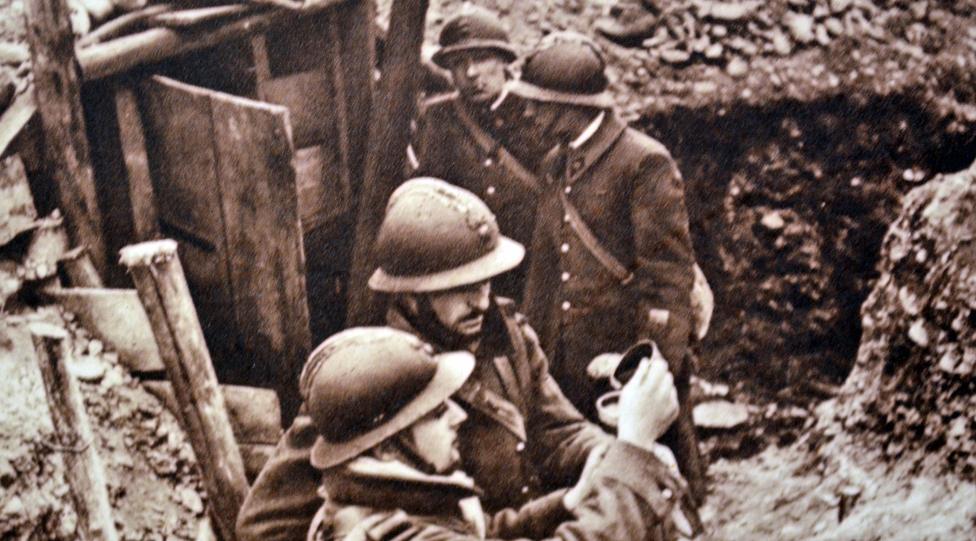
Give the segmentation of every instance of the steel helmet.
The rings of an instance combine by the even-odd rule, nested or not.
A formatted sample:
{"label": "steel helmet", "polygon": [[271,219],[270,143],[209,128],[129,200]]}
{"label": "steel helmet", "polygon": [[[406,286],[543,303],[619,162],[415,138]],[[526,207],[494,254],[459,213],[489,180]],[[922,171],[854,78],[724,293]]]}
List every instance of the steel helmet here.
{"label": "steel helmet", "polygon": [[471,192],[435,178],[423,177],[408,180],[391,195],[373,250],[379,267],[370,278],[369,287],[376,291],[391,293],[408,292],[416,293],[440,291],[484,281],[513,268],[522,261],[525,251],[521,244],[500,234],[495,217],[484,202]]}
{"label": "steel helmet", "polygon": [[528,55],[523,64],[520,77],[507,82],[493,108],[497,108],[509,94],[532,100],[593,107],[607,109],[613,107],[613,101],[608,91],[608,80],[605,73],[606,63],[602,49],[592,40],[582,35],[571,32],[559,32],[543,39],[535,50]]}
{"label": "steel helmet", "polygon": [[492,13],[481,8],[469,7],[462,13],[453,17],[446,22],[440,33],[439,40],[440,47],[432,57],[433,62],[447,70],[450,66],[449,58],[457,52],[473,50],[490,50],[505,58],[509,63],[517,58],[516,52],[510,44],[508,34],[497,17]]}
{"label": "steel helmet", "polygon": [[412,334],[386,327],[359,327],[343,331],[329,338],[312,352],[300,378],[300,390],[308,413],[319,434],[312,448],[311,462],[314,467],[324,470],[348,461],[407,428],[440,405],[458,390],[473,371],[475,360],[469,352],[454,352],[434,355],[432,347],[424,343]]}

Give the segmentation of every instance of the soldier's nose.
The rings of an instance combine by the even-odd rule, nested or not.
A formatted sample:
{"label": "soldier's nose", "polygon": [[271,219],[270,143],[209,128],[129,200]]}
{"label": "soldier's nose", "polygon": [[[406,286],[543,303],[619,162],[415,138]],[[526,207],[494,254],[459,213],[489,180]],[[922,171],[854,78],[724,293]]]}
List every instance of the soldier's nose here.
{"label": "soldier's nose", "polygon": [[483,312],[488,310],[490,302],[490,282],[485,282],[472,291],[471,306]]}

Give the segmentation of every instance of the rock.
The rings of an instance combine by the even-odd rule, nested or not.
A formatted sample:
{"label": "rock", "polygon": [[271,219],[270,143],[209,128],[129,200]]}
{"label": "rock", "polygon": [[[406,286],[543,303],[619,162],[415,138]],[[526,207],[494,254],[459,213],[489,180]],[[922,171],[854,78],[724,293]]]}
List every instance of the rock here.
{"label": "rock", "polygon": [[203,512],[204,508],[202,500],[197,492],[193,489],[189,487],[180,488],[178,495],[180,503],[189,510],[196,515],[198,515]]}
{"label": "rock", "polygon": [[815,30],[816,41],[822,46],[826,46],[830,44],[831,38],[829,33],[824,24],[817,24]]}
{"label": "rock", "polygon": [[834,36],[838,36],[844,34],[844,25],[839,19],[831,17],[824,21],[824,25],[829,33]]}
{"label": "rock", "polygon": [[913,17],[917,21],[924,21],[927,15],[929,6],[927,1],[921,1],[917,2],[913,2],[909,5],[909,9]]}
{"label": "rock", "polygon": [[785,222],[779,212],[776,211],[772,211],[765,214],[760,221],[763,226],[770,230],[776,231],[781,229],[785,226]]}
{"label": "rock", "polygon": [[843,13],[849,9],[853,3],[853,0],[830,0],[830,11],[835,14]]}
{"label": "rock", "polygon": [[99,339],[94,339],[89,342],[87,349],[89,354],[94,356],[98,356],[102,353],[104,349],[104,345]]}
{"label": "rock", "polygon": [[787,56],[791,54],[793,50],[792,43],[789,36],[778,30],[776,30],[772,36],[772,45],[775,52],[781,56]]}
{"label": "rock", "polygon": [[738,51],[747,56],[756,56],[759,52],[759,48],[750,40],[737,36],[726,42],[726,45],[730,48]]}
{"label": "rock", "polygon": [[6,503],[0,511],[0,515],[7,521],[14,522],[21,518],[25,513],[26,509],[21,497],[14,495],[8,499]]}
{"label": "rock", "polygon": [[686,63],[691,59],[691,52],[674,49],[666,49],[659,52],[661,59],[668,64],[677,65]]}
{"label": "rock", "polygon": [[724,49],[721,43],[713,43],[705,50],[704,55],[707,59],[714,60],[722,57]]}
{"label": "rock", "polygon": [[711,81],[698,81],[693,86],[693,90],[695,94],[702,95],[713,94],[718,90],[718,86],[715,82]]}
{"label": "rock", "polygon": [[729,62],[726,67],[726,71],[732,78],[741,78],[748,74],[749,68],[749,64],[745,60],[738,56],[734,56]]}
{"label": "rock", "polygon": [[715,25],[711,28],[710,32],[713,37],[721,39],[728,35],[728,31],[726,26],[722,25]]}
{"label": "rock", "polygon": [[748,408],[744,405],[723,400],[711,400],[697,405],[693,409],[693,418],[695,426],[705,429],[720,430],[727,430],[742,426],[749,420]]}
{"label": "rock", "polygon": [[929,343],[929,336],[925,327],[925,323],[923,319],[916,319],[908,330],[908,337],[919,346],[923,347],[927,347]]}
{"label": "rock", "polygon": [[99,358],[91,355],[83,355],[69,361],[68,366],[69,370],[77,379],[87,382],[95,382],[99,381],[104,377],[107,367]]}
{"label": "rock", "polygon": [[698,4],[700,17],[723,21],[740,21],[751,17],[763,3],[758,1],[747,1],[742,3],[720,2],[703,2]]}
{"label": "rock", "polygon": [[788,12],[784,17],[784,23],[793,39],[802,44],[810,44],[815,38],[814,26],[815,22],[813,18],[809,15],[792,12]]}
{"label": "rock", "polygon": [[0,63],[14,65],[18,65],[27,61],[30,57],[29,50],[26,45],[14,42],[4,41],[0,43]]}

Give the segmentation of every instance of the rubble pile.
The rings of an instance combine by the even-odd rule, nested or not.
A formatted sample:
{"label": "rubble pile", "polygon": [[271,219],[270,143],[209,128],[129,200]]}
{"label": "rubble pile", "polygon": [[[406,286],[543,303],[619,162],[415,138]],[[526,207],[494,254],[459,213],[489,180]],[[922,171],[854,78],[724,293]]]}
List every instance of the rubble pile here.
{"label": "rubble pile", "polygon": [[976,163],[966,171],[941,176],[907,194],[902,212],[885,237],[880,267],[882,274],[863,308],[863,336],[856,365],[844,387],[848,400],[841,415],[846,429],[874,434],[889,459],[905,460],[909,450],[924,450],[923,466],[953,470],[969,480],[976,479],[976,329],[976,195]]}
{"label": "rubble pile", "polygon": [[175,418],[120,365],[116,354],[78,325],[72,314],[53,307],[0,315],[0,379],[0,457],[0,539],[48,539],[54,541],[77,539],[76,518],[64,474],[62,453],[71,452],[57,445],[27,326],[35,320],[63,326],[70,334],[69,370],[78,379],[106,475],[113,515],[122,540],[166,539],[195,539],[205,510],[204,496],[190,445]]}
{"label": "rubble pile", "polygon": [[726,1],[693,0],[674,2],[642,2],[643,6],[615,7],[610,13],[616,18],[612,23],[605,20],[598,27],[610,38],[613,23],[628,23],[637,36],[648,35],[639,43],[655,60],[674,66],[684,66],[694,63],[722,64],[730,76],[739,77],[749,72],[749,59],[759,56],[788,56],[801,49],[820,46],[825,48],[838,39],[871,39],[882,43],[897,37],[930,53],[941,48],[951,12],[964,9],[961,2],[938,3],[925,1],[905,2],[898,1],[876,2],[869,0],[788,0],[784,2],[767,2],[756,0]]}

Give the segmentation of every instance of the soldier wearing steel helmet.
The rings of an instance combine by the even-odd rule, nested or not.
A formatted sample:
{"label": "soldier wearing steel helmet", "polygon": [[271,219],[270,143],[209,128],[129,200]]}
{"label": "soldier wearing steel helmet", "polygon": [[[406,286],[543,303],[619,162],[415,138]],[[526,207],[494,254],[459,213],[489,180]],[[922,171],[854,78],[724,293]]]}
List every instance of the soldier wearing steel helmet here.
{"label": "soldier wearing steel helmet", "polygon": [[[608,467],[627,468],[619,456],[630,451],[628,444],[612,437],[584,419],[562,393],[548,371],[548,363],[533,330],[515,310],[511,301],[491,295],[491,279],[519,265],[525,252],[521,244],[501,235],[494,217],[483,201],[473,194],[439,179],[417,178],[402,184],[390,198],[374,249],[379,267],[369,281],[369,288],[391,296],[386,321],[389,326],[413,334],[440,351],[468,350],[478,359],[470,381],[456,396],[470,418],[458,431],[463,469],[481,485],[485,509],[492,511],[507,507],[518,507],[576,481],[590,452],[599,445],[608,445]],[[307,414],[298,416],[251,489],[237,522],[240,539],[292,539],[306,528],[317,506],[318,475],[309,460],[316,433]],[[645,457],[644,499],[655,503],[659,512],[673,502],[688,503],[682,479],[654,457]],[[638,427],[630,427],[657,438],[672,421],[670,408],[649,408]],[[686,515],[695,517],[690,507]]]}
{"label": "soldier wearing steel helmet", "polygon": [[[414,166],[413,175],[441,178],[471,191],[483,199],[496,215],[502,229],[519,242],[528,244],[532,231],[536,200],[540,187],[532,171],[535,167],[532,156],[516,152],[517,147],[507,149],[501,141],[508,136],[502,119],[492,114],[489,106],[498,96],[508,76],[507,67],[517,56],[504,27],[494,14],[476,7],[468,7],[444,24],[439,36],[439,48],[432,57],[433,62],[451,73],[455,91],[430,97],[421,104],[417,121],[417,129],[409,152]],[[525,279],[521,269],[516,269],[497,279],[495,286],[500,293],[513,298],[521,295]]]}
{"label": "soldier wearing steel helmet", "polygon": [[[411,334],[382,326],[348,329],[326,340],[310,356],[301,376],[300,391],[317,435],[310,453],[310,463],[322,473],[321,491],[324,499],[309,528],[308,541],[343,540],[407,540],[545,539],[668,539],[688,523],[678,508],[665,513],[643,497],[648,482],[653,482],[653,464],[653,434],[621,433],[629,442],[612,456],[601,447],[592,452],[575,486],[554,492],[517,510],[508,509],[489,515],[483,511],[477,484],[460,468],[459,430],[469,415],[451,396],[459,394],[477,365],[474,356],[467,351],[438,353]],[[665,362],[643,363],[621,397],[621,425],[635,425],[645,409],[673,407],[673,386],[659,384],[669,378]]]}
{"label": "soldier wearing steel helmet", "polygon": [[[604,353],[621,351],[640,339],[653,339],[672,367],[681,391],[686,391],[690,373],[685,358],[693,325],[691,294],[696,275],[681,175],[663,144],[630,127],[617,117],[608,88],[603,54],[596,42],[574,33],[560,33],[547,38],[525,58],[519,79],[509,80],[494,107],[508,116],[518,116],[527,141],[539,141],[536,153],[551,148],[540,171],[547,188],[539,201],[523,305],[546,348],[553,375],[569,399],[587,416],[593,416],[598,390],[585,370],[591,359]],[[677,453],[698,497],[703,497],[702,468],[689,411],[683,411]]]}

